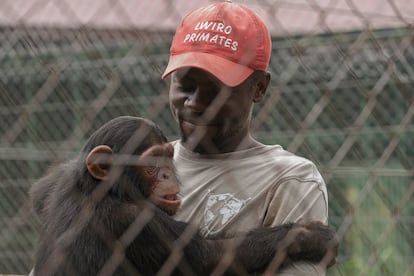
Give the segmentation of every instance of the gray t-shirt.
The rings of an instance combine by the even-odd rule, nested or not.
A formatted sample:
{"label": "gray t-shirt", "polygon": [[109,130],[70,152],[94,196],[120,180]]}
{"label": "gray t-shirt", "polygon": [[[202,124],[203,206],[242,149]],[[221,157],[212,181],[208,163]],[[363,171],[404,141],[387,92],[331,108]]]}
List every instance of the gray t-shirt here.
{"label": "gray t-shirt", "polygon": [[[270,146],[264,145],[245,150],[230,153],[204,156],[186,149],[176,140],[173,144],[175,149],[174,160],[177,171],[178,177],[182,184],[181,189],[182,204],[175,218],[199,226],[204,235],[210,237],[221,237],[232,236],[240,232],[244,232],[259,226],[272,226],[290,222],[317,220],[327,223],[328,217],[328,200],[325,182],[314,164],[310,161],[286,151],[279,145]],[[277,275],[325,275],[325,269],[318,265],[302,262],[297,262],[279,272]]]}

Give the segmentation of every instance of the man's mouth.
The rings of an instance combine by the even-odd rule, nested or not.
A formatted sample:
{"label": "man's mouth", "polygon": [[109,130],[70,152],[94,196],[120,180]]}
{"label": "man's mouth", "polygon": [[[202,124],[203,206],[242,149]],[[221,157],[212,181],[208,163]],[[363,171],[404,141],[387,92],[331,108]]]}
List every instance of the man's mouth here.
{"label": "man's mouth", "polygon": [[178,118],[180,122],[185,122],[192,125],[197,126],[207,126],[205,127],[213,126],[217,126],[217,122],[218,121],[213,118],[207,118],[204,113],[200,112],[185,111],[181,111],[178,115]]}
{"label": "man's mouth", "polygon": [[213,121],[207,121],[199,118],[187,117],[181,117],[180,120],[183,123],[195,126],[204,127],[215,127],[218,125]]}

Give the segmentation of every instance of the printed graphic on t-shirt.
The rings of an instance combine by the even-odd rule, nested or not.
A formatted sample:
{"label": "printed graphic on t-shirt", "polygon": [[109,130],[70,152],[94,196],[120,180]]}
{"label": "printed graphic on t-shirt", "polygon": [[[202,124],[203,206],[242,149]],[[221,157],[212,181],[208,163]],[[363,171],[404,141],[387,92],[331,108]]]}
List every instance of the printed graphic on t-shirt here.
{"label": "printed graphic on t-shirt", "polygon": [[219,194],[214,194],[209,192],[206,205],[204,212],[204,221],[203,226],[201,230],[202,234],[207,235],[218,228],[220,228],[234,217],[242,208],[247,202],[250,198],[243,200],[237,198],[233,195],[229,193]]}

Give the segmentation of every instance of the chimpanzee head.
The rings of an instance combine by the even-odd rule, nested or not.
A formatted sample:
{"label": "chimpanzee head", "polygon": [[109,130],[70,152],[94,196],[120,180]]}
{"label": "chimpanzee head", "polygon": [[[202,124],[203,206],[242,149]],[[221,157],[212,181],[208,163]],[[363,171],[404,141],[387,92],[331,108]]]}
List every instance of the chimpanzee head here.
{"label": "chimpanzee head", "polygon": [[87,194],[91,193],[96,187],[104,182],[111,184],[108,196],[124,201],[134,202],[148,199],[156,205],[171,215],[176,212],[180,204],[178,196],[179,184],[172,161],[174,148],[167,143],[167,139],[158,127],[152,121],[137,117],[123,116],[112,120],[105,124],[91,135],[82,150],[82,154],[86,168],[82,178],[89,180],[79,182],[79,188]]}

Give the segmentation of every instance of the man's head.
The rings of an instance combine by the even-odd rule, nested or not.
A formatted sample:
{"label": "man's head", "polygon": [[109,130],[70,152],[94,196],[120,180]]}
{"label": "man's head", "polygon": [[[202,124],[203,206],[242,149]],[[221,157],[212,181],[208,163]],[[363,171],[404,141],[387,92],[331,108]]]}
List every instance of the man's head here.
{"label": "man's head", "polygon": [[255,70],[266,71],[269,63],[271,51],[271,41],[268,29],[261,19],[252,10],[241,4],[226,1],[211,4],[196,10],[187,15],[178,26],[171,46],[169,63],[164,73],[163,78],[180,68],[191,67],[199,68],[208,72],[230,87],[238,86],[250,76]]}
{"label": "man's head", "polygon": [[213,4],[193,11],[184,18],[178,27],[171,46],[169,63],[164,73],[163,78],[171,74],[170,99],[170,106],[179,123],[182,140],[190,150],[202,153],[214,153],[227,152],[242,148],[241,143],[251,143],[249,132],[253,104],[259,102],[263,99],[270,80],[270,75],[267,71],[271,52],[271,43],[269,31],[260,18],[252,11],[243,5],[227,1]]}

